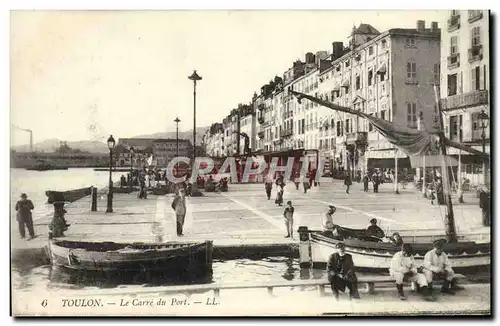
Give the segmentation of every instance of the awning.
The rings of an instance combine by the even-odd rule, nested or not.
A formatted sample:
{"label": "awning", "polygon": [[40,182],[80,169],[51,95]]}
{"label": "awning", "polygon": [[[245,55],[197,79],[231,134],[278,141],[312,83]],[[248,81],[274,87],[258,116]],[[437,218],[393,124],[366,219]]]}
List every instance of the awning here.
{"label": "awning", "polygon": [[345,80],[344,80],[341,86],[342,87],[350,87],[350,81],[351,80],[347,79]]}
{"label": "awning", "polygon": [[[426,155],[425,158],[425,166],[428,167],[441,167],[442,165],[442,159],[441,155]],[[417,168],[423,167],[423,161],[424,156],[415,156],[411,155],[410,158],[412,167]],[[451,156],[446,156],[446,165],[449,166],[458,166],[458,161],[455,157]]]}
{"label": "awning", "polygon": [[386,73],[386,65],[384,62],[379,69],[378,68],[377,73],[382,74]]}
{"label": "awning", "polygon": [[[383,158],[385,159],[377,159],[369,158],[368,161],[368,169],[372,168],[393,169],[395,168],[395,159]],[[412,165],[409,158],[399,158],[398,161],[398,169],[401,168],[412,168]]]}

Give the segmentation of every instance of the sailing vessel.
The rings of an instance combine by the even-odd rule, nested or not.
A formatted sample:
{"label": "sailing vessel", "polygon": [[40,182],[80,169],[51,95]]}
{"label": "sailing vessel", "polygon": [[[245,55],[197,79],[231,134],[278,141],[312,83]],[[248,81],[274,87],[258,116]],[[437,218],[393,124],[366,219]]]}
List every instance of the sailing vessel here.
{"label": "sailing vessel", "polygon": [[[484,159],[490,158],[486,154],[459,143],[453,142],[445,137],[438,96],[435,88],[436,99],[440,124],[438,133],[432,134],[424,131],[407,128],[353,109],[337,105],[327,101],[302,93],[291,90],[288,91],[298,98],[299,103],[304,98],[325,107],[367,119],[388,141],[409,155],[425,155],[429,152],[440,150],[442,175],[446,205],[445,223],[447,243],[444,248],[453,267],[458,271],[489,269],[490,265],[491,247],[489,236],[471,239],[470,235],[464,235],[458,236],[456,232],[450,186],[447,174],[446,155],[446,146],[454,147],[477,155]],[[332,253],[336,252],[335,245],[340,242],[345,243],[346,252],[350,253],[358,269],[376,272],[387,272],[392,258],[395,253],[401,250],[400,246],[383,242],[379,239],[368,235],[365,230],[353,229],[341,226],[335,226],[334,232],[327,232],[310,230],[305,226],[300,226],[299,230],[300,242],[299,250],[301,266],[324,266]],[[426,252],[433,248],[433,241],[440,239],[441,235],[420,234],[416,235],[402,235],[404,243],[412,243],[416,262],[422,264]]]}

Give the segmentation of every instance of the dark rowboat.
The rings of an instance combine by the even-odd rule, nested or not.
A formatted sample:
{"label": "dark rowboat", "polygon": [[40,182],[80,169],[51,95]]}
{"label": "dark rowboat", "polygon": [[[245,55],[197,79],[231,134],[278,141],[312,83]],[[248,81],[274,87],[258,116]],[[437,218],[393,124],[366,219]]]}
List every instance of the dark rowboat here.
{"label": "dark rowboat", "polygon": [[212,263],[213,245],[212,241],[189,243],[174,242],[166,243],[125,243],[103,242],[88,242],[52,240],[49,244],[52,265],[73,271],[98,272],[140,273],[147,272],[160,272],[164,274],[173,274],[180,273],[194,277],[203,277],[212,274]]}
{"label": "dark rowboat", "polygon": [[55,191],[49,190],[45,192],[45,193],[48,198],[47,203],[51,204],[57,201],[73,202],[84,197],[91,195],[91,187],[85,187],[87,188],[82,188],[73,190],[65,191]]}

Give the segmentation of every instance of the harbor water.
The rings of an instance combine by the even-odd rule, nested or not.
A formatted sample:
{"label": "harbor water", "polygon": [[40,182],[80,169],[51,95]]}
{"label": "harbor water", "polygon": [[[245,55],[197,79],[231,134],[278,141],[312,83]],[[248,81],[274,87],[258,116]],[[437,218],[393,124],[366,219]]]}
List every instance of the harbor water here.
{"label": "harbor water", "polygon": [[[35,221],[42,216],[53,213],[53,206],[46,203],[47,199],[44,191],[51,190],[64,191],[93,185],[99,188],[107,186],[109,176],[108,172],[101,172],[86,168],[39,172],[20,169],[11,169],[11,219],[15,222],[15,215],[14,206],[21,193],[25,192],[35,205],[33,216]],[[242,259],[222,261],[214,261],[212,282],[250,282],[256,279],[262,282],[292,280],[306,277],[323,278],[323,270],[315,271],[312,277],[309,270],[304,271],[299,268],[298,260],[290,257],[269,257],[259,260]],[[64,273],[56,273],[48,266],[12,266],[12,284],[14,288],[29,290],[34,287],[51,288],[65,288],[69,286],[76,289],[82,289],[95,287],[102,288],[111,288],[119,286],[128,286],[132,287],[138,285],[124,285],[115,280],[95,279],[75,279]],[[113,180],[118,180],[122,173],[113,173]],[[14,230],[12,234],[16,236],[16,225],[12,224]]]}

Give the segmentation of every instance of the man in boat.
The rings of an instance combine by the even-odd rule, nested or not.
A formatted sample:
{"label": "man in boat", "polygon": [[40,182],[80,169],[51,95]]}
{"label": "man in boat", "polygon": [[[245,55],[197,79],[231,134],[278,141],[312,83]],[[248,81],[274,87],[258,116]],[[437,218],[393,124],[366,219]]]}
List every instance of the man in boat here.
{"label": "man in boat", "polygon": [[398,247],[401,247],[403,243],[403,239],[402,238],[398,232],[395,232],[388,240],[393,244]]}
{"label": "man in boat", "polygon": [[353,298],[358,299],[360,298],[357,285],[357,278],[355,272],[355,267],[351,255],[345,252],[345,243],[337,243],[336,246],[338,252],[333,253],[329,258],[327,265],[328,279],[331,285],[332,292],[337,300],[339,297],[339,291],[345,292],[346,286],[349,290],[349,295],[351,300]]}
{"label": "man in boat", "polygon": [[33,226],[32,213],[31,211],[35,208],[31,200],[27,199],[27,195],[25,193],[21,193],[20,200],[16,204],[15,209],[17,212],[16,217],[17,223],[18,221],[19,230],[21,238],[25,239],[25,227],[27,228],[31,239],[35,237],[34,227]]}
{"label": "man in boat", "polygon": [[180,190],[179,188],[178,194],[174,199],[171,206],[173,210],[174,210],[176,215],[177,235],[179,236],[183,236],[183,227],[185,219],[186,211],[187,211],[185,199],[185,191],[182,187]]}
{"label": "man in boat", "polygon": [[427,252],[424,258],[423,271],[424,274],[428,283],[429,289],[432,290],[432,283],[433,279],[445,279],[441,289],[441,293],[451,294],[455,294],[455,291],[463,289],[462,287],[458,286],[457,280],[446,253],[442,250],[446,240],[441,239],[434,242],[434,249]]}
{"label": "man in boat", "polygon": [[336,207],[332,205],[329,205],[329,209],[325,214],[322,223],[325,237],[326,236],[333,236],[334,225],[333,220],[333,215],[336,211]]}
{"label": "man in boat", "polygon": [[383,238],[385,237],[385,233],[384,232],[377,224],[377,220],[374,218],[370,220],[370,226],[367,227],[366,231],[368,235],[379,238]]}
{"label": "man in boat", "polygon": [[64,207],[65,203],[64,201],[61,202],[55,202],[53,203],[54,207],[54,215],[52,220],[50,224],[49,225],[49,229],[52,236],[53,237],[60,237],[64,236],[64,232],[68,230],[69,224],[68,225],[65,219],[65,215],[67,212]]}
{"label": "man in boat", "polygon": [[419,273],[415,264],[411,245],[406,243],[402,245],[402,250],[396,253],[392,258],[389,273],[395,280],[399,296],[401,300],[406,300],[406,298],[403,289],[403,281],[413,282],[417,282],[417,285],[426,300],[433,300],[430,293],[425,275],[423,273]]}

